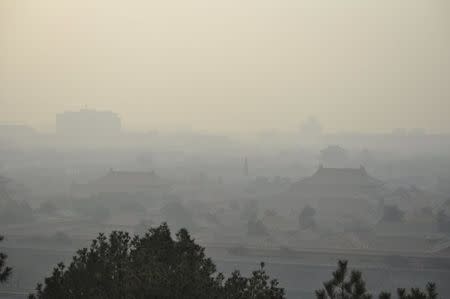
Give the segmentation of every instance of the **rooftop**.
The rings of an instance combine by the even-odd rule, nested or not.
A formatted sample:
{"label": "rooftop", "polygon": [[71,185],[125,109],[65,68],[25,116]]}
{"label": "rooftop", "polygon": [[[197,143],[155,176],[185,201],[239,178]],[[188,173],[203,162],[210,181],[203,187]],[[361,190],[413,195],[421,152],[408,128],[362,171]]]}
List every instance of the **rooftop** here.
{"label": "rooftop", "polygon": [[372,177],[367,173],[364,167],[356,168],[327,168],[320,166],[316,172],[310,177],[303,179],[296,184],[330,185],[347,185],[370,186],[380,186],[384,183]]}

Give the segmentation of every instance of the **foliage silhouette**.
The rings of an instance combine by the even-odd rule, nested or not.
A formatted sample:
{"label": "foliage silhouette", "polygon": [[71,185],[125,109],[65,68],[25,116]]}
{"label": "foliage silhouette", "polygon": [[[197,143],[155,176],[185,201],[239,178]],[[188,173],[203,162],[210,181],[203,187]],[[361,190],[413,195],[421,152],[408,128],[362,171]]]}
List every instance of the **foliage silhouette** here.
{"label": "foliage silhouette", "polygon": [[348,275],[348,270],[347,266],[348,262],[340,260],[338,263],[338,269],[332,273],[333,278],[330,280],[324,283],[324,289],[318,290],[316,291],[316,295],[317,299],[369,299],[373,297],[367,292],[365,281],[362,278],[362,272],[354,270],[350,272],[350,275]]}
{"label": "foliage silhouette", "polygon": [[299,228],[304,229],[314,228],[316,225],[315,219],[316,211],[315,209],[308,205],[306,205],[302,210],[299,215],[298,219],[299,223]]}
{"label": "foliage silhouette", "polygon": [[436,299],[438,298],[438,294],[436,290],[436,286],[435,284],[431,282],[427,284],[425,291],[420,290],[422,289],[416,288],[411,288],[409,294],[405,289],[401,288],[397,289],[397,294],[399,299]]}
{"label": "foliage silhouette", "polygon": [[[367,291],[365,282],[362,277],[362,272],[353,270],[348,274],[347,261],[339,260],[337,270],[332,273],[333,277],[330,281],[324,282],[324,288],[316,291],[316,299],[370,299],[374,297]],[[428,283],[424,292],[419,288],[411,288],[409,293],[404,288],[398,288],[397,293],[398,299],[438,299],[438,294],[436,290],[436,285],[433,283]],[[391,299],[391,294],[388,292],[381,292],[378,297],[380,299]]]}
{"label": "foliage silhouette", "polygon": [[237,271],[233,272],[230,278],[226,279],[222,274],[217,272],[213,261],[205,256],[204,248],[196,244],[185,229],[181,229],[174,240],[168,227],[165,223],[158,227],[152,228],[143,236],[130,237],[129,233],[114,231],[107,237],[101,233],[92,243],[90,247],[79,250],[68,267],[61,263],[53,271],[52,275],[45,279],[44,283],[37,286],[36,294],[31,294],[28,298],[41,299],[54,299],[58,298],[133,299],[239,299],[249,298],[260,299],[284,299],[284,289],[280,288],[277,280],[270,280],[264,269],[264,264],[249,277],[244,277]]}
{"label": "foliage silhouette", "polygon": [[[6,266],[6,263],[7,255],[2,252],[0,252],[0,283],[3,283],[7,281],[10,276],[12,272],[12,268]],[[2,236],[0,236],[0,242],[3,241],[4,237]]]}

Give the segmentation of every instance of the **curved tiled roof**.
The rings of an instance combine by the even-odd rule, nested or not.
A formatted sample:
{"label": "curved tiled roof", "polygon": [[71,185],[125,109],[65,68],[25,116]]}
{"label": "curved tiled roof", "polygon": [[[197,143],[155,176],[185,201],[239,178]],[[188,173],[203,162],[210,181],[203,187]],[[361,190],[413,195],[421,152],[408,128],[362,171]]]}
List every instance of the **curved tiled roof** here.
{"label": "curved tiled roof", "polygon": [[368,175],[364,167],[356,168],[325,168],[320,166],[318,170],[310,177],[304,179],[295,184],[301,185],[305,184],[322,185],[347,185],[370,186],[380,186],[384,184],[380,181]]}

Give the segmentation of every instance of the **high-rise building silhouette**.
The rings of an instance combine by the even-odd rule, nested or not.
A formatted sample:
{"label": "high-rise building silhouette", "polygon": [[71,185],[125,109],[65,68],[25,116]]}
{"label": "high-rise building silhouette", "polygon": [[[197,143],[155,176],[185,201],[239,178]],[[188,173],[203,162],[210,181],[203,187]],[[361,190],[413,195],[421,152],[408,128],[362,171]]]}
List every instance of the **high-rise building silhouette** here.
{"label": "high-rise building silhouette", "polygon": [[244,162],[243,172],[245,176],[248,176],[249,174],[248,160],[247,157],[245,157]]}

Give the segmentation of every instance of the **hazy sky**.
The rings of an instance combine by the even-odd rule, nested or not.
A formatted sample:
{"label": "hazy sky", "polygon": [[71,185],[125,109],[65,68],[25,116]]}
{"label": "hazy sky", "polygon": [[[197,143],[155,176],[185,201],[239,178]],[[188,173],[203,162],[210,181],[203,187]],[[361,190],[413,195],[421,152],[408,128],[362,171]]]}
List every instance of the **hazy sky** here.
{"label": "hazy sky", "polygon": [[413,128],[421,127],[434,132],[450,132],[450,6],[447,0],[332,0],[177,0],[152,1],[84,0],[0,0],[0,122],[18,122],[45,128],[52,126],[56,112],[84,107],[112,110],[120,114],[125,126],[132,129],[171,129],[179,127],[222,132],[242,132],[272,129],[296,129],[309,114],[318,117],[328,131],[387,131],[399,127]]}

